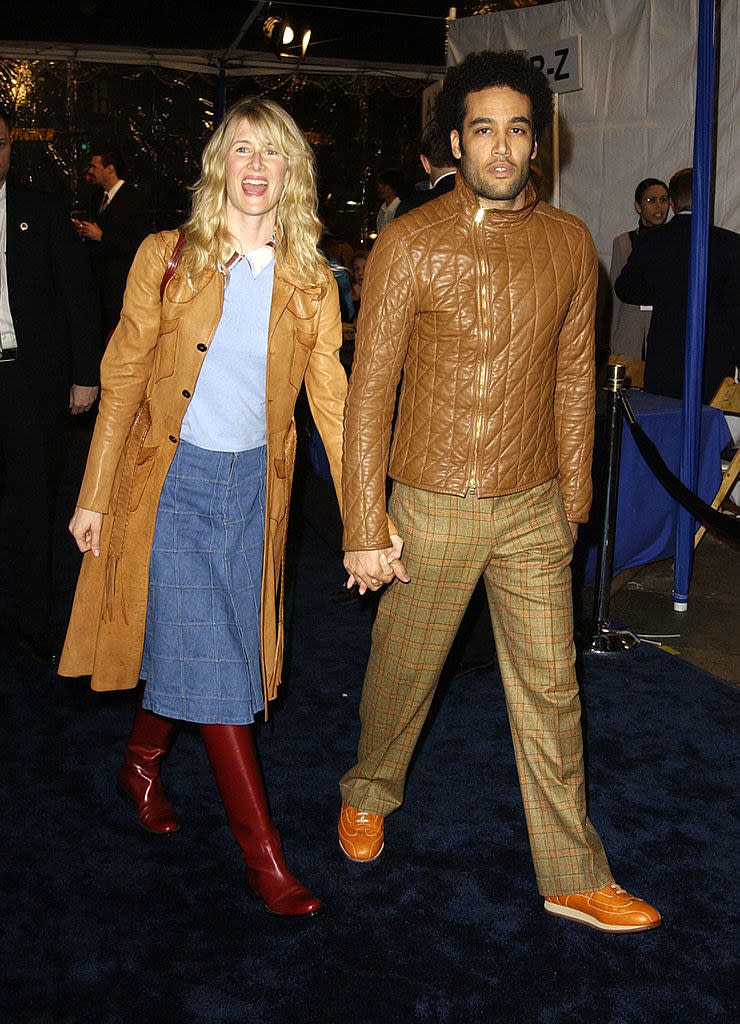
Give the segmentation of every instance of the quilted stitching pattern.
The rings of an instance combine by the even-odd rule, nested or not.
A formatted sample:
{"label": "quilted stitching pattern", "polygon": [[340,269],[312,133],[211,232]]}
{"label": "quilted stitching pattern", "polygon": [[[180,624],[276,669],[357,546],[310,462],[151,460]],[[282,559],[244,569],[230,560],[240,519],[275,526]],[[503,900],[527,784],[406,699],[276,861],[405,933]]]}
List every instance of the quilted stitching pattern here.
{"label": "quilted stitching pattern", "polygon": [[[409,213],[383,230],[366,267],[355,357],[345,415],[344,459],[345,550],[363,550],[389,545],[385,507],[385,475],[432,492],[464,495],[474,479],[478,496],[489,497],[522,491],[558,476],[569,520],[586,521],[591,498],[590,466],[593,437],[594,374],[593,329],[597,275],[597,255],[587,228],[576,218],[537,201],[530,185],[524,210],[512,212],[486,211],[480,223],[476,222],[477,199],[460,174],[454,191]],[[399,381],[401,388],[392,446],[391,426]]]}

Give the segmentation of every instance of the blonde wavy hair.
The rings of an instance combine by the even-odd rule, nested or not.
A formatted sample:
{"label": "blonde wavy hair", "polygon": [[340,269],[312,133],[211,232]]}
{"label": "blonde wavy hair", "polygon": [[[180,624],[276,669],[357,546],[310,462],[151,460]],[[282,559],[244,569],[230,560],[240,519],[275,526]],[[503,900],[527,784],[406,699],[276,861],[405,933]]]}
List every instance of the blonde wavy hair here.
{"label": "blonde wavy hair", "polygon": [[327,261],[318,248],[323,228],[316,211],[318,205],[314,154],[290,114],[273,101],[259,97],[248,97],[239,101],[228,111],[204,149],[200,179],[192,187],[193,197],[190,217],[182,227],[185,237],[180,263],[191,281],[202,271],[225,266],[234,251],[233,240],[227,228],[226,187],[226,159],[239,124],[246,117],[252,129],[262,140],[271,144],[286,158],[289,174],[276,211],[275,242],[276,260],[289,266],[303,285],[321,285],[327,280]]}

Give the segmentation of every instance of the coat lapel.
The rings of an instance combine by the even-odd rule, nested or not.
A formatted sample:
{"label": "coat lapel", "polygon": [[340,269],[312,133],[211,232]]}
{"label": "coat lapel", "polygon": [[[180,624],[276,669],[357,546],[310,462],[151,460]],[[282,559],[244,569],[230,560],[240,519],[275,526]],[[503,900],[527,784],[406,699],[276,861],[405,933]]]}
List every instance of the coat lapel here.
{"label": "coat lapel", "polygon": [[24,268],[36,253],[36,246],[40,241],[37,236],[36,210],[28,209],[21,196],[17,195],[11,184],[6,181],[4,186],[7,191],[6,198],[6,269],[10,290],[15,285],[17,272],[23,273]]}
{"label": "coat lapel", "polygon": [[268,347],[272,347],[274,337],[276,329],[295,290],[295,285],[285,278],[276,265],[275,271],[268,332]]}
{"label": "coat lapel", "polygon": [[15,201],[15,195],[11,185],[6,181],[5,185],[6,195],[6,244],[8,265],[12,265],[20,232],[18,221],[18,214]]}
{"label": "coat lapel", "polygon": [[267,397],[268,435],[272,427],[270,422],[271,404],[283,382],[287,381],[294,357],[296,327],[313,322],[319,308],[321,292],[319,288],[304,288],[297,284],[287,269],[276,264],[275,271],[268,332],[267,371],[266,389]]}

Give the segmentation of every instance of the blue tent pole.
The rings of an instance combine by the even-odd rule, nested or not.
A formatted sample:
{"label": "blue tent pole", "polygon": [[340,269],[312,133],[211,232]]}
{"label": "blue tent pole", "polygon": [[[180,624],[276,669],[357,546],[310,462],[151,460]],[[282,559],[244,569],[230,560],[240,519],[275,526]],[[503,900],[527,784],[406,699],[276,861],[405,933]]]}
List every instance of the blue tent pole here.
{"label": "blue tent pole", "polygon": [[223,119],[225,111],[226,71],[226,61],[222,56],[219,60],[219,68],[217,80],[216,97],[214,108],[214,128],[218,127]]}
{"label": "blue tent pole", "polygon": [[[716,0],[699,0],[699,22],[695,124],[693,166],[692,223],[685,347],[685,367],[683,397],[682,438],[679,477],[695,493],[698,479],[698,459],[707,292],[709,230],[712,178],[712,152],[716,42]],[[673,598],[675,611],[686,611],[694,550],[693,539],[696,526],[693,515],[678,505],[677,518]]]}
{"label": "blue tent pole", "polygon": [[220,124],[223,119],[225,111],[226,78],[226,72],[229,60],[238,48],[245,34],[265,6],[266,0],[253,0],[254,6],[242,25],[239,32],[225,52],[218,58],[219,64],[214,111],[214,129]]}

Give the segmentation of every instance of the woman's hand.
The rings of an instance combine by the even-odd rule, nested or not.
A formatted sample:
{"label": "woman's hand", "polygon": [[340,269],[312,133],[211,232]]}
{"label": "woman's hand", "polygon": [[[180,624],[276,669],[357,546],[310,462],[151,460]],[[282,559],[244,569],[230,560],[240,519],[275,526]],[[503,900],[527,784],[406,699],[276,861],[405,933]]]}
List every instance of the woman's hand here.
{"label": "woman's hand", "polygon": [[411,579],[400,559],[404,543],[399,535],[391,534],[391,548],[353,552],[345,552],[344,566],[349,575],[347,589],[358,583],[360,596],[368,590],[376,590],[389,583],[395,578],[404,583],[409,583]]}
{"label": "woman's hand", "polygon": [[69,400],[69,409],[72,416],[86,412],[91,408],[98,396],[98,386],[82,386],[73,384],[70,389]]}
{"label": "woman's hand", "polygon": [[91,551],[96,558],[100,553],[100,536],[103,518],[103,514],[87,509],[76,507],[74,514],[69,524],[69,530],[76,542],[80,551],[84,552]]}

